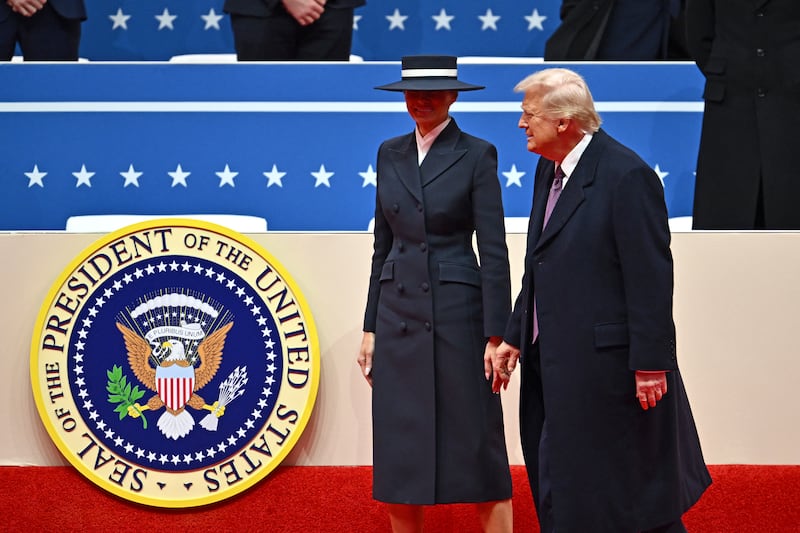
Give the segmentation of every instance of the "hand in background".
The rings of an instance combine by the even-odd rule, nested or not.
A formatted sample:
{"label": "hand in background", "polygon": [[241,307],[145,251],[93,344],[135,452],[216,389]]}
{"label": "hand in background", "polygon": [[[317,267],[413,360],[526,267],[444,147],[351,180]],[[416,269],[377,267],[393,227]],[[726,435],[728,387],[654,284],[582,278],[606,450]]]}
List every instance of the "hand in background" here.
{"label": "hand in background", "polygon": [[319,19],[324,11],[324,7],[327,0],[281,0],[286,9],[300,25],[305,26],[309,25]]}
{"label": "hand in background", "polygon": [[47,0],[8,0],[7,3],[11,8],[15,12],[26,17],[30,17],[43,8]]}
{"label": "hand in background", "polygon": [[372,386],[372,375],[371,377],[372,363],[375,340],[375,334],[371,332],[365,332],[364,331],[357,361],[361,369],[362,374],[369,384]]}

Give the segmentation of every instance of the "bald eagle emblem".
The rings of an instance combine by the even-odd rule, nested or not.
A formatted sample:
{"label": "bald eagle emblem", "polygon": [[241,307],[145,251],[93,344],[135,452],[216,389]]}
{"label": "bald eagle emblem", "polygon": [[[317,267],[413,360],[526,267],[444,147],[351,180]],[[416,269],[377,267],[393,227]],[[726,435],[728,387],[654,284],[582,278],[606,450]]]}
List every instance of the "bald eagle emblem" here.
{"label": "bald eagle emblem", "polygon": [[[211,431],[216,430],[218,418],[224,415],[226,402],[233,398],[227,394],[227,401],[221,401],[224,387],[220,387],[221,398],[209,405],[197,392],[213,379],[220,367],[226,338],[234,323],[218,306],[187,294],[171,293],[146,298],[135,308],[118,316],[116,326],[123,336],[130,368],[141,384],[155,393],[143,406],[137,403],[128,406],[127,414],[135,418],[143,415],[143,411],[165,409],[156,423],[163,436],[177,440],[189,434],[195,426],[195,419],[186,407],[199,411],[206,410],[211,412],[201,421],[201,426]],[[237,396],[244,392],[241,388],[246,382],[246,371],[238,367],[225,383],[232,381],[234,372],[239,374]]]}

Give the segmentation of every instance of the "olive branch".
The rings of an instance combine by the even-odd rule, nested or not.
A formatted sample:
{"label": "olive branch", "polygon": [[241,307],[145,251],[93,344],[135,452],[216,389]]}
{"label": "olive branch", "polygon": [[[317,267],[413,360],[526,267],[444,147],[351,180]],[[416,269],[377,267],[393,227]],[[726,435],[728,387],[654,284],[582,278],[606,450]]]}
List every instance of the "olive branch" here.
{"label": "olive branch", "polygon": [[129,407],[133,407],[138,412],[143,423],[144,429],[147,429],[147,421],[143,413],[135,407],[135,403],[145,394],[145,391],[140,389],[136,386],[131,387],[126,378],[122,373],[122,368],[115,364],[111,370],[106,372],[109,380],[106,388],[109,393],[108,397],[108,401],[113,404],[120,404],[115,407],[114,411],[118,413],[120,420],[124,419],[128,414]]}

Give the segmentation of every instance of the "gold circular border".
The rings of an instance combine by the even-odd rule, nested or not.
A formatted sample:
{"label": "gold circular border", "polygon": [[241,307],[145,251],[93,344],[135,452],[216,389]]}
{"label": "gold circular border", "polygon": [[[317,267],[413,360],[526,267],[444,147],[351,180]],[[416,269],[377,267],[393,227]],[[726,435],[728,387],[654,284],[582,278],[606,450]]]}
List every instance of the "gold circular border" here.
{"label": "gold circular border", "polygon": [[[162,218],[137,223],[121,228],[98,239],[76,256],[62,272],[52,285],[38,314],[31,343],[30,373],[34,399],[40,417],[51,439],[66,459],[88,480],[107,491],[129,501],[161,508],[190,508],[220,502],[242,493],[268,476],[285,458],[295,446],[305,430],[313,410],[318,392],[321,366],[318,336],[314,320],[304,296],[282,264],[262,246],[247,236],[218,224],[189,218]],[[90,257],[114,241],[147,230],[176,227],[200,230],[222,235],[245,246],[261,257],[279,276],[291,293],[301,311],[309,345],[311,382],[305,406],[290,435],[270,461],[261,472],[255,473],[228,489],[206,497],[181,500],[160,499],[149,496],[136,496],[133,492],[124,490],[95,474],[62,439],[58,429],[53,425],[45,403],[45,396],[40,393],[48,387],[39,381],[40,348],[46,320],[55,302],[56,296],[76,269]],[[81,415],[80,421],[88,428],[88,424]],[[80,305],[81,310],[88,300]]]}

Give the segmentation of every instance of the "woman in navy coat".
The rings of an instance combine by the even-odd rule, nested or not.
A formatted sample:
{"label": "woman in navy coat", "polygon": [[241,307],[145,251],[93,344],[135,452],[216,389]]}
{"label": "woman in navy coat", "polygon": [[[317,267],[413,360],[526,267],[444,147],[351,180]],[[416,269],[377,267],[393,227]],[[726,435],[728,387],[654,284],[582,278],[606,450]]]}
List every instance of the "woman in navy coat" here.
{"label": "woman in navy coat", "polygon": [[[359,365],[372,386],[374,498],[387,503],[394,531],[421,531],[423,504],[476,502],[484,529],[494,531],[511,531],[511,482],[505,443],[500,397],[491,391],[492,353],[500,341],[510,310],[510,279],[496,150],[492,144],[462,132],[447,112],[460,91],[483,88],[457,81],[455,56],[415,56],[402,58],[403,80],[377,88],[404,92],[409,113],[418,127],[411,133],[385,141],[379,149],[373,256]],[[477,237],[478,261],[473,246],[473,236]]]}

